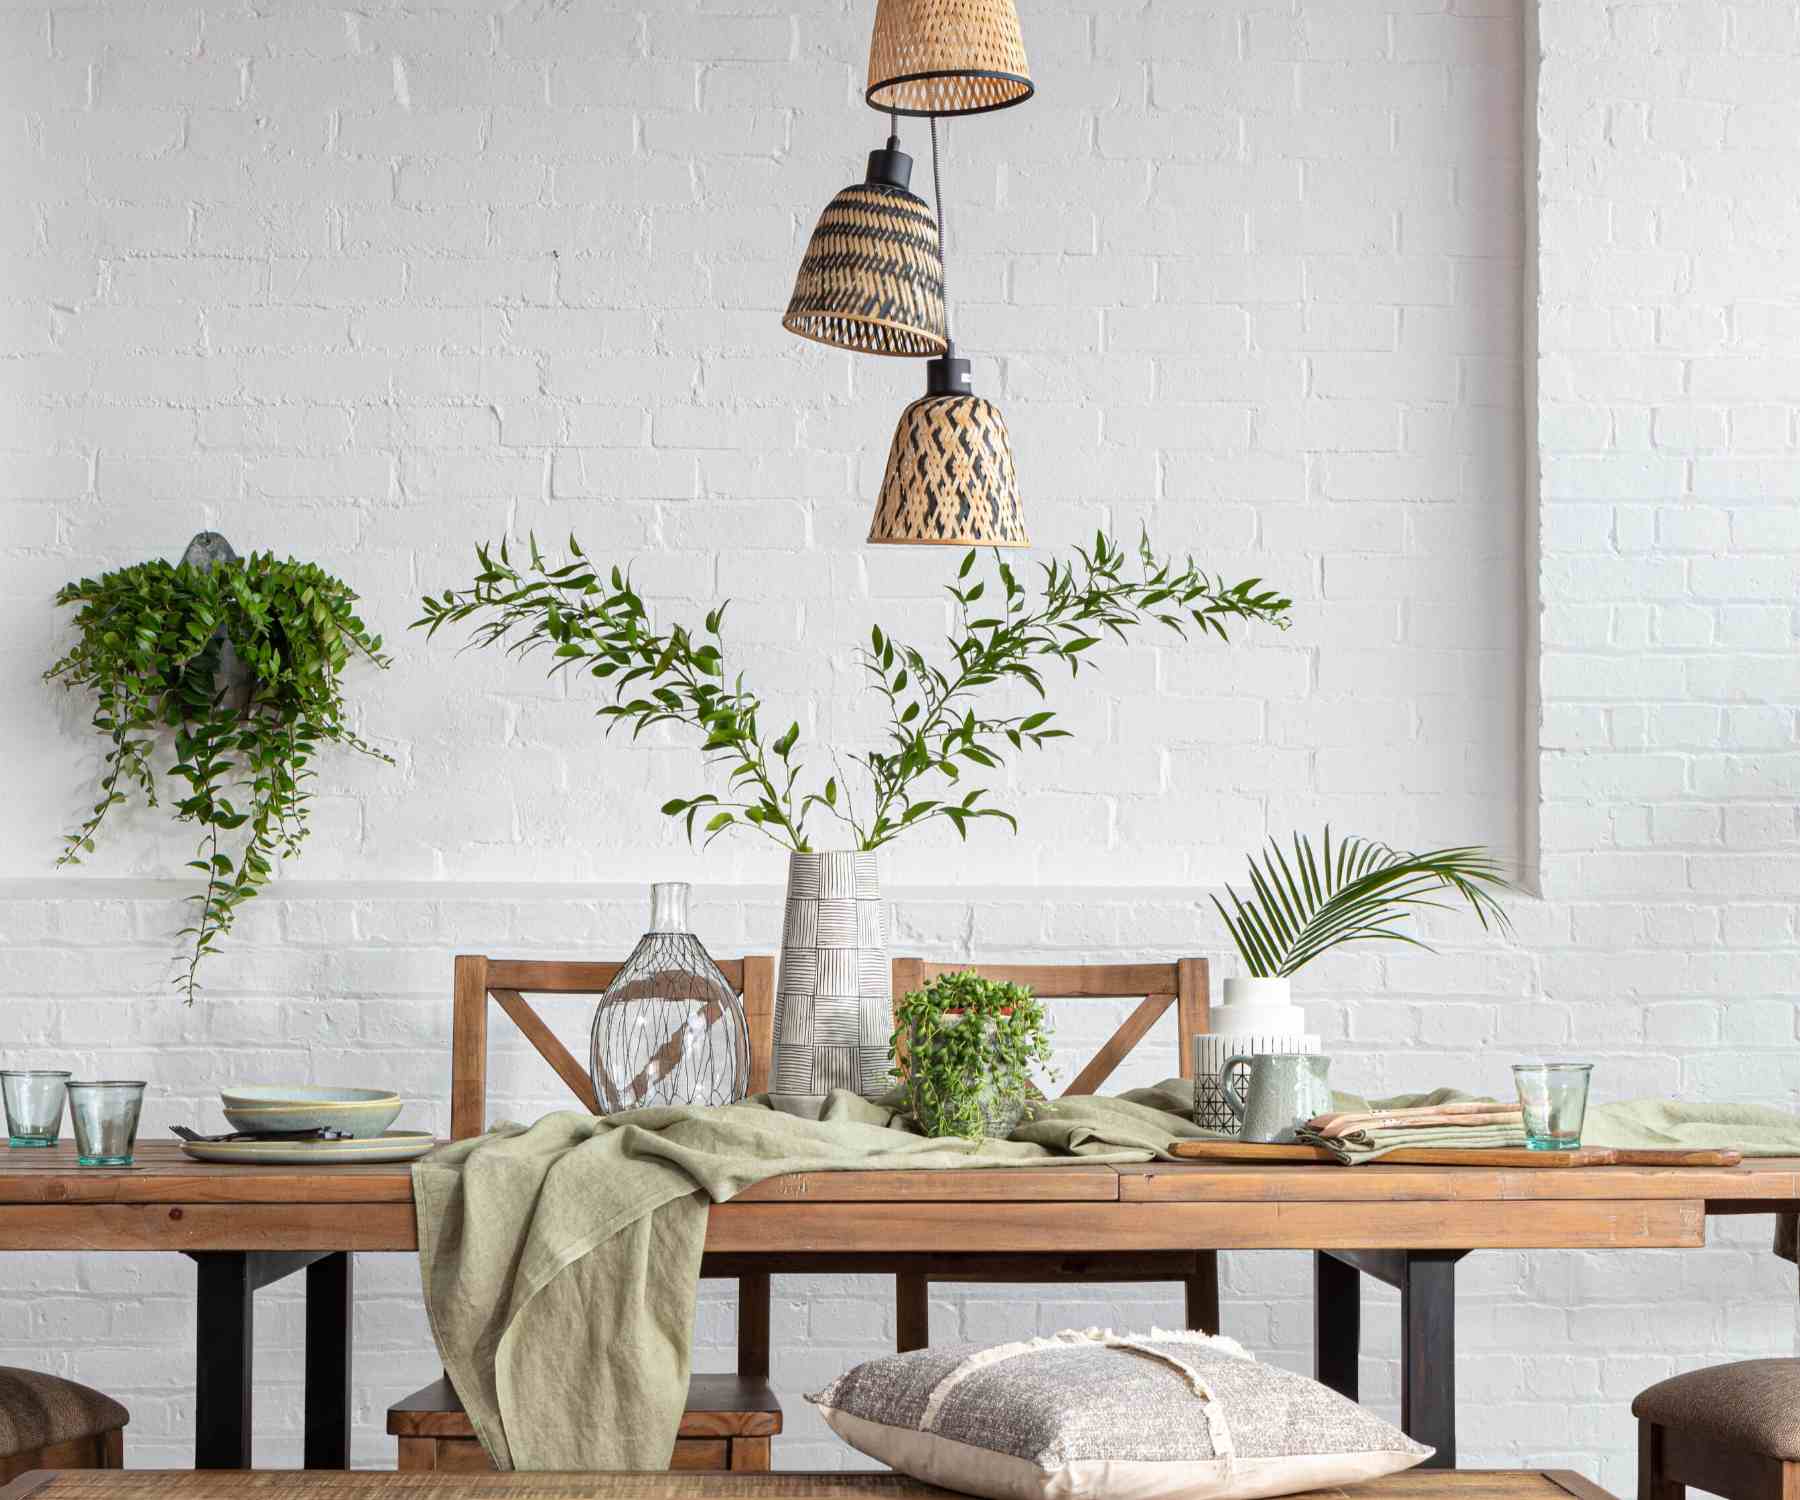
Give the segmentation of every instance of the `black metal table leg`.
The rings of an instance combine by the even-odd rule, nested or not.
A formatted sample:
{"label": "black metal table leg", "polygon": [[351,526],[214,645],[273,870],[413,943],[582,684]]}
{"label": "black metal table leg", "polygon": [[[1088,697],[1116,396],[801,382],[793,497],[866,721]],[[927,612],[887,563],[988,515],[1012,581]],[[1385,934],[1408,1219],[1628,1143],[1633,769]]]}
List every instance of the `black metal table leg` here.
{"label": "black metal table leg", "polygon": [[1456,1467],[1455,1350],[1455,1266],[1468,1250],[1346,1250],[1315,1253],[1315,1369],[1320,1382],[1354,1399],[1357,1394],[1356,1356],[1360,1330],[1359,1274],[1369,1275],[1400,1290],[1402,1305],[1401,1427],[1410,1437],[1437,1450],[1421,1467],[1451,1469]]}
{"label": "black metal table leg", "polygon": [[194,1255],[198,1266],[195,1469],[235,1469],[251,1467],[252,1383],[254,1293],[249,1252],[208,1252]]}
{"label": "black metal table leg", "polygon": [[304,1438],[303,1464],[306,1469],[348,1469],[350,1461],[353,1288],[353,1258],[349,1252],[334,1252],[310,1264],[306,1271]]}
{"label": "black metal table leg", "polygon": [[1361,1320],[1361,1274],[1358,1269],[1327,1252],[1314,1252],[1315,1377],[1320,1383],[1353,1401],[1358,1399]]}
{"label": "black metal table leg", "polygon": [[1465,1252],[1457,1251],[1407,1251],[1406,1272],[1401,1286],[1403,1342],[1401,1395],[1401,1427],[1417,1441],[1432,1445],[1437,1452],[1420,1467],[1452,1469],[1456,1468],[1455,1291],[1455,1264]]}
{"label": "black metal table leg", "polygon": [[[236,1469],[252,1467],[252,1417],[254,1294],[259,1288],[334,1257],[345,1263],[339,1272],[327,1272],[319,1284],[327,1292],[319,1301],[332,1312],[321,1314],[321,1328],[333,1323],[340,1334],[335,1349],[330,1330],[320,1339],[321,1389],[330,1383],[330,1369],[339,1370],[343,1378],[331,1400],[342,1404],[340,1449],[319,1448],[321,1452],[342,1452],[343,1459],[330,1467],[348,1467],[349,1256],[341,1252],[208,1251],[190,1253],[198,1268],[197,1297],[195,1469]],[[307,1453],[313,1452],[313,1314],[308,1298],[308,1360]]]}

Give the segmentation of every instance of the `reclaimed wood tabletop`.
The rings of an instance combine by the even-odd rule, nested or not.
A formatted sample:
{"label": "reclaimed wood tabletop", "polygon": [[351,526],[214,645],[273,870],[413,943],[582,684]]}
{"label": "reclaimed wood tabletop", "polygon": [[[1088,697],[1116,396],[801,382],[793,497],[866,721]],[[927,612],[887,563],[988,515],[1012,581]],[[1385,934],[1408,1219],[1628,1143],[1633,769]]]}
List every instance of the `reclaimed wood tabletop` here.
{"label": "reclaimed wood tabletop", "polygon": [[[1589,1248],[1699,1245],[1707,1214],[1779,1211],[1800,1204],[1800,1159],[1758,1159],[1730,1168],[1597,1167],[1545,1172],[1498,1168],[1181,1163],[1118,1167],[1077,1162],[1042,1169],[810,1173],[771,1178],[711,1211],[706,1250],[716,1254],[1005,1253],[1050,1248],[1075,1252],[1210,1248]],[[200,1163],[188,1159],[174,1142],[149,1141],[131,1168],[77,1167],[71,1145],[0,1151],[0,1250],[416,1250],[410,1164],[275,1166]]]}

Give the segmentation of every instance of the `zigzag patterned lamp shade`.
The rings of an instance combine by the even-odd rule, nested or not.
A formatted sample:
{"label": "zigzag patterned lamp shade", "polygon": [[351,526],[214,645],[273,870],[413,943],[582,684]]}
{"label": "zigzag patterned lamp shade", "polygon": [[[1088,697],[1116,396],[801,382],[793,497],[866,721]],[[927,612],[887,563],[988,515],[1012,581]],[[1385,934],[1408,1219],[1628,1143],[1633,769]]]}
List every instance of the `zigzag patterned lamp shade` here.
{"label": "zigzag patterned lamp shade", "polygon": [[929,365],[928,394],[905,408],[892,443],[868,541],[872,543],[967,545],[1022,547],[1029,545],[1023,521],[1009,437],[998,407],[969,390],[968,362],[950,355]]}
{"label": "zigzag patterned lamp shade", "polygon": [[886,148],[870,153],[866,181],[841,190],[826,207],[809,242],[782,325],[795,334],[853,352],[918,357],[942,354],[947,347],[943,268],[938,228],[928,204],[909,191],[911,160],[891,137]]}
{"label": "zigzag patterned lamp shade", "polygon": [[879,0],[871,43],[866,98],[871,107],[898,114],[948,116],[992,111],[1024,102],[1034,94],[1014,0]]}

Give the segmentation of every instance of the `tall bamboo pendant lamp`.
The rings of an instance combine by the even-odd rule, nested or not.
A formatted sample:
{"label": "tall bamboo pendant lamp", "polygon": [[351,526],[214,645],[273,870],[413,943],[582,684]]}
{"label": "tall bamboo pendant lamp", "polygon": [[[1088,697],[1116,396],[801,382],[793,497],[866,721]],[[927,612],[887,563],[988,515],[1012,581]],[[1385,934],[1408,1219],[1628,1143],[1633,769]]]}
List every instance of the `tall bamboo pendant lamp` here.
{"label": "tall bamboo pendant lamp", "polygon": [[[927,363],[927,394],[905,408],[893,437],[868,541],[879,544],[926,544],[1022,547],[1027,545],[1012,453],[1005,423],[997,407],[973,393],[969,360],[957,356],[952,342],[941,356]],[[938,175],[936,118],[932,122],[934,196],[942,245],[942,198]]]}
{"label": "tall bamboo pendant lamp", "polygon": [[866,99],[873,108],[909,115],[953,115],[978,113],[1005,108],[1028,100],[1036,89],[1029,74],[1015,0],[879,0],[871,43]]}
{"label": "tall bamboo pendant lamp", "polygon": [[968,360],[956,357],[952,352],[928,363],[928,393],[905,408],[893,438],[868,542],[1021,547],[1028,546],[1007,430],[997,406],[972,393]]}
{"label": "tall bamboo pendant lamp", "polygon": [[808,244],[782,325],[800,336],[859,353],[921,357],[941,354],[948,350],[939,231],[929,206],[909,190],[913,158],[900,150],[897,137],[890,135],[886,147],[869,154],[865,181],[842,189],[825,208]]}

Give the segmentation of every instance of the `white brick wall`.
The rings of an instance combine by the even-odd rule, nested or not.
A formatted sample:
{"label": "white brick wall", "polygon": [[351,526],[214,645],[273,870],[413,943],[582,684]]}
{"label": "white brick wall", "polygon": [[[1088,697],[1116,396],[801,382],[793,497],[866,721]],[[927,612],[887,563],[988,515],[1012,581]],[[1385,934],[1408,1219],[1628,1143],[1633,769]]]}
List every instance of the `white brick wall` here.
{"label": "white brick wall", "polygon": [[[675,0],[654,6],[394,0],[366,9],[31,2],[0,5],[0,298],[0,682],[8,839],[0,849],[0,1048],[156,1079],[155,1131],[237,1076],[380,1076],[441,1101],[451,951],[620,951],[641,927],[641,884],[659,874],[700,879],[702,932],[721,952],[773,946],[779,861],[749,843],[693,856],[652,809],[696,782],[691,746],[603,744],[584,694],[404,633],[420,591],[464,578],[475,538],[532,528],[632,558],[646,593],[692,612],[725,592],[765,693],[817,742],[866,728],[849,654],[872,620],[929,636],[944,559],[860,546],[892,423],[922,373],[797,342],[776,321],[812,219],[882,132],[858,101],[865,0]],[[1332,820],[1398,841],[1472,839],[1538,854],[1545,899],[1520,901],[1513,945],[1441,922],[1442,956],[1370,951],[1322,964],[1303,987],[1349,1085],[1502,1084],[1508,1059],[1545,1043],[1595,1056],[1602,1091],[1796,1101],[1795,571],[1800,293],[1791,274],[1796,5],[1582,0],[1229,0],[1216,6],[1033,0],[1021,7],[1041,95],[1025,108],[947,129],[951,287],[959,334],[1012,427],[1035,540],[1062,545],[1104,524],[1276,582],[1296,597],[1296,628],[1231,646],[1120,651],[1064,708],[1079,737],[1016,776],[1022,836],[922,841],[887,860],[899,945],[942,955],[1219,951],[1204,895],[1263,834]],[[48,870],[94,766],[79,708],[36,681],[62,636],[45,600],[64,579],[179,549],[199,527],[317,558],[359,587],[399,660],[365,695],[365,726],[400,766],[330,765],[306,861],[243,922],[201,1008],[186,1013],[163,988],[185,841],[140,815],[82,875]],[[1629,1394],[1654,1376],[1737,1353],[1791,1351],[1793,1282],[1754,1221],[1722,1227],[1705,1253],[1478,1255],[1463,1265],[1461,1312],[1465,1461],[1566,1463],[1629,1490]],[[103,1383],[133,1405],[133,1461],[181,1464],[191,1451],[191,1271],[175,1261],[12,1255],[0,1269],[0,1349]],[[797,1395],[892,1338],[888,1285],[781,1281],[776,1319],[790,1467],[842,1459]],[[409,1261],[363,1257],[357,1458],[390,1462],[382,1409],[434,1370]],[[1173,1297],[1070,1287],[938,1293],[938,1337],[1173,1318]],[[1228,1257],[1227,1329],[1288,1364],[1311,1358],[1305,1257]],[[296,1461],[297,1301],[264,1296],[261,1460]],[[1373,1294],[1364,1389],[1392,1404],[1394,1304]],[[708,1292],[698,1337],[708,1363],[728,1359],[730,1304]],[[505,1089],[518,1110],[551,1103],[553,1084],[516,1058]],[[1063,1018],[1072,1051],[1100,1022]]]}

